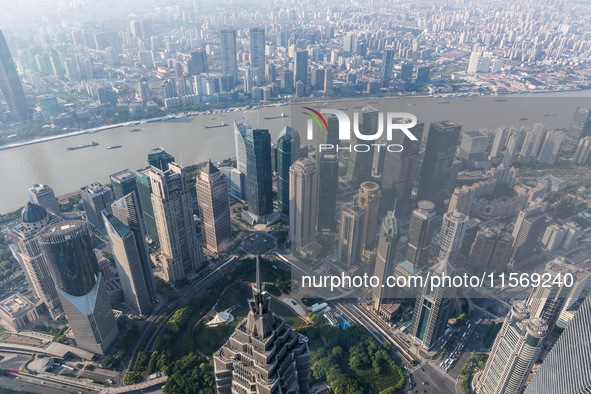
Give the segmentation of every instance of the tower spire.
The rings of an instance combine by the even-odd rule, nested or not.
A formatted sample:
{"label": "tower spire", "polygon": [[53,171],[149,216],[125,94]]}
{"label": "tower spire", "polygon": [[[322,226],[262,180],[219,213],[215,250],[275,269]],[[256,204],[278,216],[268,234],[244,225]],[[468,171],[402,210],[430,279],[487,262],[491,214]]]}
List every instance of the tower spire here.
{"label": "tower spire", "polygon": [[256,261],[256,286],[259,292],[262,292],[261,280],[260,261],[260,255],[257,254]]}

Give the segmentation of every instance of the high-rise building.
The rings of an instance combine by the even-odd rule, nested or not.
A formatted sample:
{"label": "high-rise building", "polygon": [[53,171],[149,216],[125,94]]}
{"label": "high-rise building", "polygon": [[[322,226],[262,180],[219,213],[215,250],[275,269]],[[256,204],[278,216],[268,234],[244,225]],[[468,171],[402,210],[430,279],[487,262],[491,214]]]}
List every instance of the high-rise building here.
{"label": "high-rise building", "polygon": [[393,48],[388,48],[384,50],[382,59],[381,74],[381,87],[385,89],[389,88],[389,83],[391,79],[391,76],[395,51]]}
{"label": "high-rise building", "polygon": [[62,305],[57,293],[54,282],[50,274],[49,269],[41,251],[36,237],[39,232],[44,228],[59,221],[59,218],[48,212],[40,205],[28,202],[21,212],[20,220],[17,224],[9,226],[10,236],[15,242],[10,245],[11,252],[20,265],[35,294],[45,305],[51,317],[55,319],[59,318],[63,313]]}
{"label": "high-rise building", "polygon": [[406,62],[401,64],[400,69],[400,77],[403,81],[408,82],[412,81],[413,75],[414,64],[411,62]]}
{"label": "high-rise building", "polygon": [[170,163],[174,162],[174,157],[165,151],[163,147],[159,147],[151,150],[148,156],[147,160],[149,165],[157,168],[162,171],[166,171]]}
{"label": "high-rise building", "polygon": [[587,297],[578,310],[546,358],[534,377],[525,390],[525,394],[536,394],[540,393],[551,394],[576,393],[586,393],[591,392],[591,329],[591,297]]}
{"label": "high-rise building", "polygon": [[196,183],[198,204],[202,223],[202,228],[204,247],[211,252],[218,254],[227,252],[231,246],[232,242],[232,232],[229,200],[228,183],[224,178],[219,170],[212,164],[210,160],[202,170]]}
{"label": "high-rise building", "polygon": [[266,61],[265,50],[265,27],[254,27],[250,29],[250,42],[251,62],[251,66],[255,71],[255,85],[259,86],[265,83],[265,65]]}
{"label": "high-rise building", "polygon": [[252,128],[248,122],[243,118],[239,118],[234,121],[234,133],[235,151],[237,164],[237,168],[242,174],[247,175],[247,165],[246,142],[246,136],[247,130],[252,130]]}
{"label": "high-rise building", "polygon": [[[394,211],[388,211],[384,217],[381,224],[378,243],[374,272],[374,276],[380,278],[380,283],[383,284],[388,276],[393,275],[394,265],[396,262],[397,247],[399,236],[397,222]],[[379,312],[383,300],[387,298],[386,287],[379,286],[372,289],[373,304],[374,310]]]}
{"label": "high-rise building", "polygon": [[472,52],[470,58],[467,70],[468,75],[469,74],[473,74],[477,72],[478,72],[480,65],[482,54],[479,52]]}
{"label": "high-rise building", "polygon": [[308,50],[299,50],[295,52],[294,65],[294,86],[300,80],[305,86],[308,82]]}
{"label": "high-rise building", "polygon": [[507,136],[508,130],[505,126],[497,128],[496,130],[490,155],[491,159],[499,157],[501,153],[504,148]]}
{"label": "high-rise building", "polygon": [[[420,296],[416,301],[409,333],[410,335],[418,340],[423,348],[429,350],[433,347],[438,338],[444,333],[447,323],[453,312],[455,299],[447,296],[447,288],[441,286],[432,288],[425,285]],[[446,264],[444,263],[434,269],[436,273],[444,269]]]}
{"label": "high-rise building", "polygon": [[221,393],[286,393],[303,394],[309,392],[309,383],[310,355],[306,337],[292,330],[288,324],[271,310],[271,297],[264,289],[261,279],[259,261],[257,256],[257,266],[256,283],[253,287],[253,298],[249,300],[249,313],[238,325],[226,343],[214,355],[214,366],[217,391]]}
{"label": "high-rise building", "polygon": [[475,376],[472,385],[476,394],[517,394],[522,392],[526,379],[538,357],[548,330],[546,324],[542,319],[530,318],[530,306],[524,301],[516,301],[512,307],[496,338],[484,370]]}
{"label": "high-rise building", "polygon": [[582,107],[577,107],[572,119],[570,127],[566,132],[564,143],[564,149],[568,151],[576,148],[581,138],[591,135],[591,107]]}
{"label": "high-rise building", "polygon": [[511,235],[496,228],[483,226],[477,233],[474,241],[471,246],[468,260],[470,265],[474,271],[480,272],[487,271],[500,271],[506,269],[510,261],[512,253],[513,238]]}
{"label": "high-rise building", "polygon": [[485,153],[489,144],[489,137],[484,135],[478,131],[469,131],[462,134],[461,138],[461,142],[459,150],[459,158],[461,159],[464,166],[469,168],[473,167],[475,163],[483,161],[485,158],[484,152]]}
{"label": "high-rise building", "polygon": [[[373,150],[358,152],[354,150],[350,153],[349,158],[346,179],[355,189],[363,182],[371,179],[372,166],[374,153]],[[378,110],[370,106],[366,106],[359,110],[359,129],[362,134],[369,135],[375,134],[378,129],[379,115]],[[358,144],[358,138],[354,135],[351,140],[351,146]]]}
{"label": "high-rise building", "polygon": [[236,29],[228,27],[223,27],[220,31],[221,52],[222,64],[222,75],[230,75],[236,80],[238,76],[237,56],[236,43]]}
{"label": "high-rise building", "polygon": [[45,122],[51,122],[51,117],[60,113],[60,108],[59,104],[55,95],[51,94],[45,94],[37,96],[37,103],[41,111],[41,113]]}
{"label": "high-rise building", "polygon": [[380,209],[380,204],[381,194],[379,186],[376,182],[370,181],[366,181],[361,184],[355,197],[357,206],[366,211],[364,227],[364,231],[362,237],[362,241],[365,250],[370,250],[374,247],[379,224],[378,225],[378,220]]}
{"label": "high-rise building", "polygon": [[417,141],[411,140],[402,133],[394,133],[391,143],[402,145],[404,149],[400,152],[389,152],[385,154],[383,167],[382,180],[382,211],[390,210],[394,209],[399,218],[407,218],[412,209],[412,193],[418,169],[419,159],[420,143],[423,133],[424,123],[419,123],[410,130],[417,139]]}
{"label": "high-rise building", "polygon": [[523,129],[515,127],[511,127],[509,133],[507,140],[506,147],[503,158],[502,163],[506,168],[510,167],[516,159],[522,145],[525,137],[525,133]]}
{"label": "high-rise building", "polygon": [[455,188],[450,200],[448,207],[448,212],[453,212],[457,211],[465,215],[469,215],[472,202],[474,195],[474,189],[466,186],[459,188],[460,187]]}
{"label": "high-rise building", "polygon": [[1,30],[0,31],[0,88],[7,104],[8,109],[15,120],[23,120],[27,118],[28,106],[27,102],[17,70],[5,38]]}
{"label": "high-rise building", "polygon": [[541,123],[536,123],[534,126],[533,130],[536,134],[536,139],[535,139],[533,148],[531,153],[534,158],[537,157],[544,141],[548,130],[547,129],[546,125]]}
{"label": "high-rise building", "polygon": [[337,228],[336,217],[336,205],[338,190],[338,170],[339,166],[338,159],[338,155],[335,151],[319,152],[318,169],[319,184],[318,187],[318,212],[317,231],[322,232],[335,233]]}
{"label": "high-rise building", "polygon": [[60,217],[61,213],[59,208],[59,204],[53,190],[50,186],[43,184],[35,184],[28,189],[29,201],[33,203],[41,206],[47,210]]}
{"label": "high-rise building", "polygon": [[364,249],[363,239],[366,210],[359,207],[355,202],[342,208],[340,219],[339,240],[338,239],[337,258],[342,264],[349,268],[356,267],[361,261],[362,253]]}
{"label": "high-rise building", "polygon": [[148,174],[151,167],[146,167],[135,172],[136,178],[136,183],[138,195],[144,221],[146,233],[146,237],[153,241],[158,242],[158,235],[151,198],[152,191],[151,182]]}
{"label": "high-rise building", "polygon": [[548,324],[548,332],[552,332],[558,320],[560,314],[571,300],[577,300],[588,283],[590,275],[587,271],[583,270],[576,266],[567,263],[562,259],[558,258],[548,263],[545,268],[544,273],[550,274],[552,278],[564,278],[570,275],[573,280],[569,287],[562,283],[547,283],[545,286],[533,287],[527,301],[531,308],[531,317],[541,318]]}
{"label": "high-rise building", "polygon": [[98,231],[103,232],[105,229],[101,214],[102,210],[106,209],[110,211],[110,206],[113,201],[113,197],[112,190],[106,186],[98,182],[97,182],[87,186],[85,186],[80,189],[80,195],[85,212],[87,221]]}
{"label": "high-rise building", "polygon": [[[155,287],[151,269],[151,265],[146,246],[142,237],[143,233],[141,226],[136,194],[130,193],[113,204],[113,214],[106,210],[102,212],[107,234],[110,240],[126,305],[141,315],[145,315],[151,310],[151,303],[155,296]],[[128,226],[116,216],[128,221]],[[131,225],[137,226],[132,230]]]}
{"label": "high-rise building", "polygon": [[444,201],[451,196],[450,181],[451,171],[460,137],[462,125],[449,120],[442,121],[431,123],[425,150],[421,171],[421,175],[418,190],[418,195],[419,199],[432,201],[435,205],[438,211],[442,211]]}
{"label": "high-rise building", "polygon": [[532,255],[539,238],[546,227],[545,223],[546,215],[543,209],[543,206],[538,205],[534,205],[523,210],[519,213],[512,235],[514,239],[513,248],[512,265],[518,263]]}
{"label": "high-rise building", "polygon": [[283,214],[289,216],[290,202],[290,167],[295,161],[299,159],[300,153],[300,136],[296,130],[286,125],[281,132],[277,141],[277,181],[278,199],[279,211]]}
{"label": "high-rise building", "polygon": [[[145,226],[139,202],[139,196],[135,193],[131,193],[114,202],[111,206],[112,216],[115,218],[131,231],[136,246],[129,245],[131,253],[126,256],[129,266],[130,273],[133,274],[133,281],[138,283],[134,285],[146,289],[147,299],[149,303],[153,303],[157,301],[157,295],[156,290],[149,253],[145,241],[146,235],[144,230]],[[142,299],[137,302],[143,305],[141,309],[146,309],[146,300]],[[135,259],[135,250],[137,250],[137,262]],[[120,231],[126,232],[124,229]],[[125,237],[132,237],[127,235]]]}
{"label": "high-rise building", "polygon": [[552,130],[547,133],[543,143],[542,147],[538,156],[538,162],[544,164],[553,165],[556,161],[559,152],[561,147],[564,140],[565,135],[562,131],[556,130]]}
{"label": "high-rise building", "polygon": [[93,249],[90,230],[87,222],[76,220],[69,220],[47,226],[38,235],[38,241],[56,288],[69,324],[79,347],[85,350],[98,354],[105,354],[119,333],[105,286],[104,279],[100,271],[97,259]]}
{"label": "high-rise building", "polygon": [[456,211],[454,212],[448,212],[444,214],[440,235],[440,247],[439,260],[453,264],[457,261],[461,249],[469,218],[465,215]]}
{"label": "high-rise building", "polygon": [[198,240],[196,227],[193,217],[193,208],[191,195],[186,182],[184,168],[174,162],[169,164],[168,170],[162,171],[153,167],[148,173],[151,183],[152,193],[151,198],[160,246],[159,263],[163,276],[166,281],[174,282],[186,278],[187,274],[194,272],[202,267],[203,259],[201,247]]}
{"label": "high-rise building", "polygon": [[586,136],[580,140],[575,153],[573,159],[576,164],[583,165],[588,163],[591,156],[591,136]]}
{"label": "high-rise building", "polygon": [[129,170],[130,169],[126,169],[121,171],[114,174],[110,175],[111,187],[113,194],[113,199],[118,200],[122,198],[130,193],[135,192],[137,193],[137,182],[135,173]]}
{"label": "high-rise building", "polygon": [[188,70],[187,69],[189,76],[198,75],[204,73],[208,71],[207,55],[205,50],[201,49],[191,51],[191,58],[188,62],[187,66]]}
{"label": "high-rise building", "polygon": [[328,114],[324,116],[328,125],[328,129],[322,132],[315,134],[316,142],[316,148],[318,152],[324,151],[335,150],[335,146],[338,144],[339,138],[339,127],[338,118],[334,114]]}
{"label": "high-rise building", "polygon": [[272,214],[273,210],[272,177],[271,152],[271,138],[268,130],[264,129],[246,129],[245,141],[247,164],[247,198],[249,205],[249,213],[255,223],[265,223],[268,216]]}
{"label": "high-rise building", "polygon": [[289,232],[292,251],[303,248],[315,241],[316,235],[316,226],[318,210],[318,169],[316,164],[311,158],[301,158],[294,162],[289,171]]}
{"label": "high-rise building", "polygon": [[428,264],[432,240],[433,233],[436,227],[437,217],[435,213],[435,205],[430,201],[424,200],[418,202],[418,208],[413,211],[411,216],[408,235],[408,240],[405,260],[412,268],[415,272],[426,268]]}

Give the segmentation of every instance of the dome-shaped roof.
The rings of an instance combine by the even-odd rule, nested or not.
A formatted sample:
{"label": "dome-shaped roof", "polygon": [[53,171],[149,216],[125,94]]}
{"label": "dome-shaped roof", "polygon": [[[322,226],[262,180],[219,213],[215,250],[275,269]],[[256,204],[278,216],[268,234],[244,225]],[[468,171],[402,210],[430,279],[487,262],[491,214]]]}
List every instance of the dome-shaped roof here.
{"label": "dome-shaped roof", "polygon": [[26,223],[33,223],[38,222],[42,220],[47,217],[47,213],[46,209],[39,205],[28,202],[26,206],[23,209],[21,213],[21,222]]}

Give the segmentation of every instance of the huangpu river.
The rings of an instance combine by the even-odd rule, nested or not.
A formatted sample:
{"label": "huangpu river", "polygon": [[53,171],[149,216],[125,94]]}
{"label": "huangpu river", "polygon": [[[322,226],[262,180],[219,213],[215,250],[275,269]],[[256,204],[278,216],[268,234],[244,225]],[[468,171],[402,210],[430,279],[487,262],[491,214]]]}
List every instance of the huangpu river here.
{"label": "huangpu river", "polygon": [[[10,212],[24,205],[27,200],[27,188],[36,183],[44,183],[50,185],[58,196],[76,191],[83,186],[95,182],[109,183],[109,175],[127,168],[134,170],[145,167],[147,155],[154,147],[162,147],[175,157],[176,161],[185,166],[208,160],[218,161],[235,156],[233,130],[233,120],[242,116],[255,128],[269,129],[274,142],[283,127],[290,125],[300,132],[302,144],[307,144],[306,134],[301,126],[292,125],[292,111],[302,112],[294,106],[280,106],[196,116],[117,128],[29,145],[0,151],[0,213]],[[425,133],[428,128],[428,122],[449,119],[461,123],[464,131],[503,126],[527,126],[531,129],[535,123],[544,123],[549,128],[567,128],[577,106],[591,106],[591,92],[587,91],[522,95],[506,97],[408,97],[380,99],[371,98],[365,99],[327,101],[322,99],[307,106],[353,110],[368,104],[383,112],[406,112],[414,114],[426,124]],[[84,145],[96,141],[98,146],[68,151],[67,147]],[[228,123],[227,127],[209,128],[203,127],[223,123]],[[278,116],[282,113],[288,116],[266,120],[265,116]],[[106,149],[117,144],[122,147],[114,149]],[[129,132],[134,128],[141,128],[140,132]]]}

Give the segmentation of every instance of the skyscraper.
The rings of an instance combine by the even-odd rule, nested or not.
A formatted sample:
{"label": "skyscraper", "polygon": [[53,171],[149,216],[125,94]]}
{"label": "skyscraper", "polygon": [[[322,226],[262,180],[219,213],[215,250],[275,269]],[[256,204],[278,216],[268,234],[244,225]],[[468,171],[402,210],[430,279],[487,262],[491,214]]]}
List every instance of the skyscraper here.
{"label": "skyscraper", "polygon": [[362,237],[362,242],[364,246],[364,250],[370,250],[374,247],[377,231],[378,233],[378,219],[380,208],[380,201],[381,195],[379,185],[372,181],[366,181],[361,184],[355,197],[358,206],[366,211],[364,227],[364,231]]}
{"label": "skyscraper", "polygon": [[208,70],[207,56],[206,51],[202,49],[198,49],[191,52],[191,58],[188,63],[188,74],[191,76],[196,75],[207,72]]}
{"label": "skyscraper", "polygon": [[[436,341],[445,331],[447,323],[453,312],[455,299],[446,296],[448,289],[442,286],[432,288],[429,286],[424,286],[421,295],[416,301],[409,333],[418,340],[423,348],[429,350],[433,347]],[[442,263],[433,270],[438,273],[445,268],[446,264]]]}
{"label": "skyscraper", "polygon": [[556,130],[552,130],[547,133],[543,143],[542,147],[538,156],[538,162],[540,163],[552,165],[554,164],[558,156],[561,147],[564,140],[565,135],[562,131]]}
{"label": "skyscraper", "polygon": [[299,81],[306,85],[308,81],[308,50],[299,50],[295,52],[294,67],[294,85]]}
{"label": "skyscraper", "polygon": [[422,200],[428,200],[434,203],[438,211],[442,210],[445,199],[450,197],[452,193],[450,187],[450,178],[452,166],[454,159],[461,132],[461,125],[455,122],[448,120],[431,123],[427,141],[418,190],[418,198]]}
{"label": "skyscraper", "polygon": [[114,174],[110,175],[111,187],[113,194],[113,199],[118,200],[122,198],[128,194],[133,192],[137,192],[137,184],[136,177],[135,173],[129,170],[130,169],[125,169]]}
{"label": "skyscraper", "polygon": [[29,201],[35,204],[40,205],[50,212],[54,213],[56,215],[60,216],[61,212],[59,208],[59,204],[53,190],[50,186],[43,184],[35,184],[29,188]]}
{"label": "skyscraper", "polygon": [[23,120],[27,118],[28,106],[19,75],[18,76],[17,70],[5,38],[1,30],[0,31],[0,89],[7,103],[8,109],[15,120]]}
{"label": "skyscraper", "polygon": [[142,211],[146,232],[146,236],[153,241],[158,242],[158,235],[151,198],[152,191],[150,178],[148,174],[151,167],[146,167],[135,172],[136,178],[136,183],[138,195]]}
{"label": "skyscraper", "polygon": [[[358,152],[354,150],[350,153],[349,157],[346,180],[351,183],[353,187],[357,188],[364,181],[370,180],[371,176],[373,157],[374,153],[373,150]],[[379,116],[378,110],[370,106],[364,106],[359,112],[359,129],[362,134],[369,135],[375,134],[378,128]],[[355,145],[359,142],[357,137],[353,136],[351,140],[351,145]]]}
{"label": "skyscraper", "polygon": [[540,393],[551,394],[576,393],[587,393],[591,391],[591,329],[591,297],[587,297],[578,310],[572,320],[561,335],[532,380],[525,390],[525,394],[536,394]]}
{"label": "skyscraper", "polygon": [[583,165],[588,163],[591,156],[591,136],[586,136],[580,140],[575,153],[573,159],[576,164]]}
{"label": "skyscraper", "polygon": [[[339,137],[339,126],[338,119],[335,115],[331,114],[327,114],[325,116],[328,125],[328,129],[324,131],[315,134],[317,151],[324,151],[335,150],[334,146],[338,145]],[[333,145],[333,148],[325,145]]]}
{"label": "skyscraper", "polygon": [[[399,236],[395,212],[389,210],[384,217],[381,224],[374,272],[374,276],[380,278],[380,283],[385,283],[386,278],[394,273],[394,265],[396,262],[397,247]],[[373,305],[375,311],[379,311],[380,307],[384,298],[386,298],[386,287],[377,286],[372,289]]]}
{"label": "skyscraper", "polygon": [[591,107],[585,107],[579,106],[576,110],[571,121],[571,124],[569,128],[566,132],[564,143],[564,149],[569,150],[576,148],[578,143],[581,138],[591,135]]}
{"label": "skyscraper", "polygon": [[296,332],[280,317],[275,315],[271,309],[271,297],[264,289],[261,279],[259,261],[257,256],[257,265],[256,284],[252,288],[254,297],[249,300],[249,313],[238,325],[226,343],[214,355],[214,366],[217,391],[221,393],[287,393],[304,394],[309,392],[309,381],[310,355],[306,337]]}
{"label": "skyscraper", "polygon": [[249,213],[255,223],[266,223],[266,219],[273,211],[272,176],[271,153],[271,141],[269,131],[265,129],[246,129],[245,143],[247,162],[247,198],[249,205]]}
{"label": "skyscraper", "polygon": [[504,147],[506,141],[508,129],[505,126],[497,128],[496,130],[490,155],[489,154],[490,159],[499,157]]}
{"label": "skyscraper", "polygon": [[412,267],[413,271],[423,270],[427,265],[429,258],[433,233],[435,229],[437,218],[434,204],[430,201],[424,200],[418,202],[418,207],[412,213],[409,226],[408,239],[405,261]]}
{"label": "skyscraper", "polygon": [[381,87],[385,89],[389,88],[389,82],[390,82],[393,64],[393,60],[395,52],[395,50],[391,48],[384,49],[382,60],[381,77]]}
{"label": "skyscraper", "polygon": [[448,212],[444,214],[440,235],[440,247],[439,260],[444,260],[451,264],[455,263],[459,255],[464,237],[469,218],[465,215],[456,211],[454,212]]}
{"label": "skyscraper", "polygon": [[290,203],[290,192],[289,188],[290,184],[290,167],[295,161],[299,159],[300,153],[300,136],[296,130],[288,126],[284,127],[279,136],[277,142],[277,179],[278,199],[279,211],[285,215],[289,215]]}
{"label": "skyscraper", "polygon": [[471,246],[468,260],[471,267],[476,271],[500,271],[506,269],[509,264],[511,258],[512,252],[513,237],[509,234],[498,229],[489,227],[484,227],[477,231],[474,241]]}
{"label": "skyscraper", "polygon": [[259,86],[265,83],[265,65],[266,61],[265,50],[265,27],[254,27],[250,29],[250,41],[251,63],[252,68],[255,70],[255,85]]}
{"label": "skyscraper", "polygon": [[338,261],[349,268],[355,267],[361,262],[361,258],[364,247],[363,239],[366,210],[359,207],[355,202],[344,207],[341,212],[339,235],[337,254]]}
{"label": "skyscraper", "polygon": [[55,319],[59,318],[63,313],[62,306],[47,264],[40,250],[36,235],[44,228],[59,221],[59,218],[46,211],[44,207],[30,202],[28,202],[21,212],[20,220],[17,224],[9,226],[10,235],[15,242],[10,245],[11,252],[20,265],[36,296],[45,304],[50,315]]}
{"label": "skyscraper", "polygon": [[85,186],[80,189],[80,193],[87,220],[97,231],[103,232],[105,229],[101,214],[104,209],[110,210],[110,206],[113,200],[112,190],[106,186],[98,182],[95,182],[88,186]]}
{"label": "skyscraper", "polygon": [[336,222],[336,203],[338,191],[338,154],[334,151],[324,152],[319,152],[318,168],[319,172],[318,199],[318,211],[317,232],[327,232],[331,233],[336,232],[337,223]]}
{"label": "skyscraper", "polygon": [[512,235],[514,239],[513,248],[512,265],[518,263],[532,255],[533,252],[538,240],[545,228],[545,223],[546,215],[543,210],[543,206],[535,205],[519,212],[513,231]]}
{"label": "skyscraper", "polygon": [[156,289],[151,267],[151,263],[145,241],[141,212],[138,205],[139,200],[136,193],[133,192],[112,203],[112,214],[105,209],[102,213],[105,225],[113,250],[120,281],[124,295],[126,305],[140,314],[146,315],[151,309],[152,303],[156,301]]}
{"label": "skyscraper", "polygon": [[148,172],[151,182],[152,193],[151,198],[159,241],[161,248],[158,258],[163,277],[167,281],[173,282],[184,279],[189,274],[201,268],[203,261],[202,251],[197,236],[197,232],[193,216],[192,198],[186,182],[184,168],[174,162],[169,164],[168,170],[164,171],[154,168]]}
{"label": "skyscraper", "polygon": [[238,76],[236,41],[236,29],[228,27],[223,27],[220,31],[221,52],[222,60],[222,75],[230,75],[236,80]]}
{"label": "skyscraper", "polygon": [[229,202],[228,182],[223,177],[220,171],[212,164],[210,160],[201,171],[196,183],[198,203],[202,225],[202,229],[204,245],[210,252],[218,254],[227,252],[232,243],[232,232]]}
{"label": "skyscraper", "polygon": [[162,171],[166,171],[170,163],[174,162],[174,157],[165,151],[163,147],[159,147],[151,150],[148,156],[147,160],[149,165],[157,168]]}
{"label": "skyscraper", "polygon": [[541,318],[548,324],[548,332],[552,332],[556,325],[560,314],[569,301],[578,299],[581,295],[581,291],[587,284],[590,276],[589,272],[573,265],[568,264],[563,260],[557,259],[548,263],[545,268],[544,273],[550,274],[552,278],[564,278],[572,274],[572,284],[568,287],[562,283],[547,283],[545,286],[533,287],[527,301],[531,308],[531,317]]}
{"label": "skyscraper", "polygon": [[311,158],[301,158],[294,162],[289,171],[289,202],[290,206],[289,213],[289,232],[292,251],[302,248],[315,241],[316,235],[316,226],[318,207],[318,169],[316,164]]}
{"label": "skyscraper", "polygon": [[502,163],[507,169],[512,165],[516,158],[523,143],[525,136],[524,130],[516,127],[511,127],[507,140],[506,147],[503,158]]}
{"label": "skyscraper", "polygon": [[542,348],[543,341],[546,336],[548,327],[542,319],[530,318],[530,306],[524,301],[517,301],[513,305],[496,338],[484,370],[475,376],[472,385],[476,394],[517,394],[522,392],[526,379]]}
{"label": "skyscraper", "polygon": [[424,123],[419,123],[410,130],[417,139],[417,141],[412,141],[402,133],[394,133],[391,143],[402,145],[404,149],[400,152],[389,152],[385,153],[382,176],[382,201],[383,211],[394,209],[398,217],[406,219],[412,210],[412,193],[418,169],[420,149],[424,126]]}
{"label": "skyscraper", "polygon": [[87,222],[76,220],[70,220],[47,226],[38,235],[39,244],[55,284],[69,324],[79,347],[85,350],[98,354],[105,354],[119,333],[105,286],[93,248],[89,228]]}
{"label": "skyscraper", "polygon": [[237,164],[237,168],[242,174],[247,175],[247,165],[246,142],[246,133],[248,129],[252,130],[252,128],[248,122],[243,118],[239,118],[234,121],[234,137],[236,158]]}

